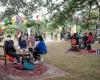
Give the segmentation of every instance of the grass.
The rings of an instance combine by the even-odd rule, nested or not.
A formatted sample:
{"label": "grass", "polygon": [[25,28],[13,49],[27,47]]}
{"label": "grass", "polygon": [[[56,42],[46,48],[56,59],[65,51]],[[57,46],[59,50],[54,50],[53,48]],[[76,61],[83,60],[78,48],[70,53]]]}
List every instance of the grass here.
{"label": "grass", "polygon": [[[48,44],[48,53],[45,57],[45,62],[47,62],[54,65],[55,66],[71,74],[68,74],[65,76],[57,78],[51,79],[47,79],[50,80],[100,80],[100,56],[92,55],[80,55],[76,53],[69,54],[72,52],[69,52],[65,54],[65,49],[68,49],[70,46],[69,42],[52,42]],[[97,43],[92,45],[92,46],[96,48],[100,48],[100,44],[97,45]]]}

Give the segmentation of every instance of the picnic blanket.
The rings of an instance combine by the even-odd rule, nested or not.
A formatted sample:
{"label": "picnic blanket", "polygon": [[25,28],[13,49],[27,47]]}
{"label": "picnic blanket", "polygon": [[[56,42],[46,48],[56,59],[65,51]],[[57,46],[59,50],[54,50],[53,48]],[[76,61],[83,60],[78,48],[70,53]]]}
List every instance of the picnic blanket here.
{"label": "picnic blanket", "polygon": [[4,66],[4,61],[2,60],[0,60],[0,72],[1,70],[0,76],[0,80],[43,80],[52,79],[50,78],[65,76],[67,74],[71,74],[66,72],[65,71],[58,68],[50,64],[46,63],[38,64],[36,65],[36,69],[34,70],[24,70],[16,69],[16,65],[12,64],[13,63],[8,62],[7,67]]}
{"label": "picnic blanket", "polygon": [[47,71],[47,67],[45,65],[41,64],[34,65],[36,66],[36,69],[34,70],[25,70],[16,68],[19,66],[10,62],[7,62],[7,67],[5,67],[4,62],[3,60],[0,60],[0,69],[1,69],[5,70],[3,71],[6,72],[7,75],[9,75],[21,77],[33,77],[31,76],[35,77],[39,76],[46,72]]}
{"label": "picnic blanket", "polygon": [[67,54],[70,50],[70,52],[75,52],[76,53],[77,52],[78,54],[89,55],[100,55],[100,50],[96,49],[87,50],[83,49],[78,50],[80,51],[74,51],[71,49],[70,49],[66,51]]}
{"label": "picnic blanket", "polygon": [[96,55],[96,50],[94,49],[90,50],[89,51],[87,50],[80,50],[80,52],[78,53],[83,54],[92,54]]}

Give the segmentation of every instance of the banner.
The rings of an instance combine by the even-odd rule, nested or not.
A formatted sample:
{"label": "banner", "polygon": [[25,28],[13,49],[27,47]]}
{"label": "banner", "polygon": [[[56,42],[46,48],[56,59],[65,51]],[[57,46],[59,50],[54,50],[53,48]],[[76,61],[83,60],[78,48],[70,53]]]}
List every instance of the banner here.
{"label": "banner", "polygon": [[16,20],[15,22],[15,19],[12,18],[11,21],[12,24],[15,24]]}
{"label": "banner", "polygon": [[4,24],[8,24],[9,23],[9,19],[7,18],[4,19]]}

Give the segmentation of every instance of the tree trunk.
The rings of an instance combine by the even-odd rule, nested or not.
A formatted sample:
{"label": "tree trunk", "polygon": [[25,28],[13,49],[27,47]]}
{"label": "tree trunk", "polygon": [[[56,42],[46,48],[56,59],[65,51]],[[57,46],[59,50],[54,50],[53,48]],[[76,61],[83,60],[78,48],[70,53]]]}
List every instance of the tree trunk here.
{"label": "tree trunk", "polygon": [[91,12],[92,2],[89,2],[89,20],[91,20]]}
{"label": "tree trunk", "polygon": [[99,21],[98,21],[100,24],[100,4],[99,0],[95,0],[96,4],[99,9],[99,18],[98,16],[99,20],[98,18]]}

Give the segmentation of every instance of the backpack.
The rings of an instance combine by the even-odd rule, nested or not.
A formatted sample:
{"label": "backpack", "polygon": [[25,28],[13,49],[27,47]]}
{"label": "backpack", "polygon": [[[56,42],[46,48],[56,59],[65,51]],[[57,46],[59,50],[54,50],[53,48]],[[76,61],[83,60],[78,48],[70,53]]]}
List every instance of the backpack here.
{"label": "backpack", "polygon": [[34,64],[32,62],[31,64],[30,58],[22,58],[22,63],[24,71],[25,70],[34,70],[36,68]]}

